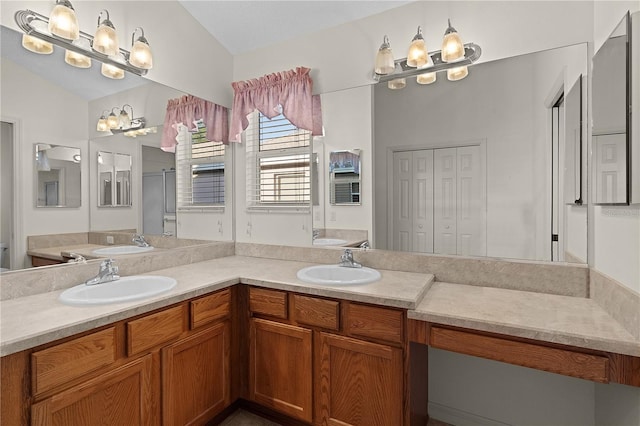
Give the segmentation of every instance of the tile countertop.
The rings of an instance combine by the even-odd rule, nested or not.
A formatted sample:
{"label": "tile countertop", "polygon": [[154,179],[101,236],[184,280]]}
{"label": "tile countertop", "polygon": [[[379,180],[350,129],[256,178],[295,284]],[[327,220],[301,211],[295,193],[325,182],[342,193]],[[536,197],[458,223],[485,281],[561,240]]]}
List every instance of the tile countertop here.
{"label": "tile countertop", "polygon": [[247,284],[314,295],[409,309],[415,308],[433,282],[433,275],[394,271],[381,270],[382,277],[380,281],[365,285],[353,285],[341,287],[330,287],[305,283],[296,278],[298,270],[313,263],[298,262],[236,256],[232,256],[155,271],[143,275],[160,275],[175,278],[179,284],[169,292],[148,299],[124,303],[81,307],[67,306],[56,300],[63,290],[6,300],[0,303],[0,355],[3,356],[99,327],[237,284],[241,282]]}
{"label": "tile countertop", "polygon": [[640,356],[640,341],[636,339],[592,299],[553,295],[495,288],[435,282],[416,309],[408,312],[408,318],[440,324],[460,327],[555,343],[635,356]]}

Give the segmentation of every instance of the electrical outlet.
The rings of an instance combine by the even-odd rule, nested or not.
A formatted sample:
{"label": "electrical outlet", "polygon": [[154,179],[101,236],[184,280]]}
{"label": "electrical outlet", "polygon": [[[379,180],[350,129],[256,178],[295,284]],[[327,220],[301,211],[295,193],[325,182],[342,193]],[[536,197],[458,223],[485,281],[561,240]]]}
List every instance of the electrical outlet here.
{"label": "electrical outlet", "polygon": [[106,239],[107,244],[114,244],[114,237],[112,236],[107,236]]}

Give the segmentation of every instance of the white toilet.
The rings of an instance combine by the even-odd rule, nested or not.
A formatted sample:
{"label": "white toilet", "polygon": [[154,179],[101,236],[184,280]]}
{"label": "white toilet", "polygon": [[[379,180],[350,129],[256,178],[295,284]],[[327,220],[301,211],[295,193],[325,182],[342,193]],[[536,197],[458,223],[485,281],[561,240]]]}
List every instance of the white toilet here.
{"label": "white toilet", "polygon": [[10,270],[7,268],[2,267],[3,264],[4,266],[5,261],[5,257],[7,254],[8,246],[6,243],[0,242],[0,273],[6,271]]}

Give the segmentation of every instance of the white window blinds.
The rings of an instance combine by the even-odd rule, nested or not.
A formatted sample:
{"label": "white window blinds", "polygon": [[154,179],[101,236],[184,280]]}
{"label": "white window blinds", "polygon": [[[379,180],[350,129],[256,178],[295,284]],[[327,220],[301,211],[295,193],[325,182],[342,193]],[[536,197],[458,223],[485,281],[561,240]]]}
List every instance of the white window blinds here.
{"label": "white window blinds", "polygon": [[225,198],[225,145],[218,142],[213,142],[206,139],[206,129],[202,120],[197,120],[193,129],[189,129],[185,126],[181,125],[178,132],[178,143],[176,151],[177,176],[176,181],[176,190],[178,209],[188,209],[206,207],[224,206]]}
{"label": "white window blinds", "polygon": [[281,114],[271,120],[256,111],[251,117],[250,124],[245,133],[245,138],[247,149],[247,201],[249,207],[309,207],[311,202],[311,131],[298,129]]}

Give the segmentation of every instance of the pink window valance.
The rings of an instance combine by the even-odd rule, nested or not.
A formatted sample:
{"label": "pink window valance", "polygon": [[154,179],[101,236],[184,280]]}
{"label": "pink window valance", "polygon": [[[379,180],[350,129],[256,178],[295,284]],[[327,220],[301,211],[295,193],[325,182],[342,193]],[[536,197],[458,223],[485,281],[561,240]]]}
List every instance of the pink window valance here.
{"label": "pink window valance", "polygon": [[258,78],[245,81],[233,82],[234,96],[229,136],[231,141],[239,142],[242,131],[248,127],[249,123],[247,116],[256,109],[270,119],[282,113],[292,124],[299,128],[311,131],[313,135],[322,135],[322,121],[320,95],[312,95],[312,82],[309,68],[299,67],[294,70],[275,73]]}
{"label": "pink window valance", "polygon": [[228,143],[228,109],[222,106],[191,95],[186,95],[179,98],[168,100],[163,130],[161,145],[162,150],[168,152],[175,152],[175,150],[178,124],[182,124],[190,128],[194,127],[194,121],[202,119],[206,127],[206,136],[209,141]]}

